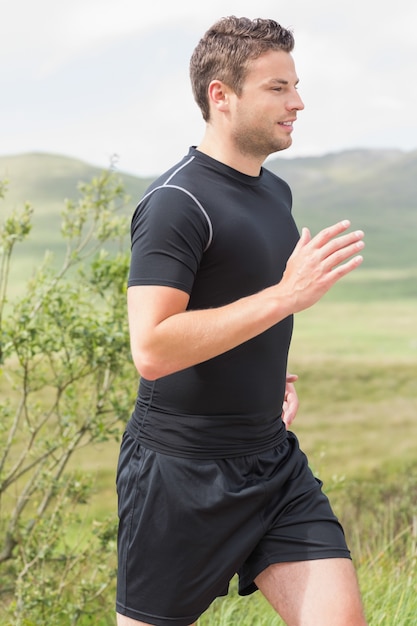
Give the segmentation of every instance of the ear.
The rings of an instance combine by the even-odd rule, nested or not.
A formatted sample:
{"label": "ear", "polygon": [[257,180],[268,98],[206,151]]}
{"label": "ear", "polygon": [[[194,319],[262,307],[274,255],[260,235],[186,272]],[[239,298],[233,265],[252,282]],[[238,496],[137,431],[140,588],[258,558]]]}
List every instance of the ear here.
{"label": "ear", "polygon": [[227,111],[229,107],[229,103],[230,89],[226,84],[221,81],[216,79],[210,82],[208,89],[208,96],[210,104],[212,107],[219,111]]}

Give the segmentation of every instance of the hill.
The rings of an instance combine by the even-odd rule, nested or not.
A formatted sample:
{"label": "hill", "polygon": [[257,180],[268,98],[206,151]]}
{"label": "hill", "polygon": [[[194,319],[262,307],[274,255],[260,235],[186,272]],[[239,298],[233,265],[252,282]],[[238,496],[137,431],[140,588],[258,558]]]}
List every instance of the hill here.
{"label": "hill", "polygon": [[[343,218],[350,218],[353,227],[363,229],[366,234],[365,260],[360,281],[355,273],[362,294],[373,284],[377,272],[379,281],[373,288],[382,290],[383,297],[390,297],[394,295],[417,296],[417,213],[416,209],[417,151],[407,153],[396,150],[351,150],[318,157],[289,158],[271,158],[266,165],[269,169],[288,181],[292,188],[294,200],[294,215],[299,226],[308,225],[313,233],[327,225]],[[78,182],[88,180],[100,173],[100,168],[62,155],[38,154],[24,154],[0,157],[0,178],[9,180],[8,192],[0,207],[0,215],[6,214],[13,208],[29,200],[35,209],[33,229],[30,240],[23,248],[19,261],[24,275],[24,266],[32,267],[48,248],[58,256],[62,253],[59,234],[60,214],[64,198],[76,198]],[[133,198],[126,210],[127,218],[150,181],[120,172],[127,193]]]}
{"label": "hill", "polygon": [[366,231],[366,267],[387,269],[417,267],[417,214],[416,210],[417,152],[353,150],[319,157],[292,159],[275,159],[268,164],[269,168],[289,182],[294,192],[294,213],[299,224],[312,225],[317,228],[346,217],[357,227]]}
{"label": "hill", "polygon": [[[46,251],[52,252],[58,264],[63,257],[65,250],[60,234],[61,214],[65,199],[76,199],[79,195],[78,188],[79,182],[87,182],[101,173],[102,169],[72,158],[61,155],[35,153],[0,157],[0,179],[7,181],[7,191],[4,199],[0,201],[0,220],[14,209],[22,206],[28,201],[34,208],[32,231],[27,241],[16,252],[13,264],[13,293],[19,290],[19,284],[23,284],[43,258]],[[127,194],[133,198],[139,198],[150,181],[119,172]],[[126,216],[131,208],[126,209]]]}
{"label": "hill", "polygon": [[[80,182],[87,182],[93,177],[99,175],[102,169],[75,159],[66,156],[41,153],[26,154],[0,157],[0,179],[8,180],[8,192],[5,200],[6,210],[21,205],[28,200],[35,208],[35,220],[47,214],[49,218],[59,215],[65,198],[77,198],[77,187]],[[127,193],[133,197],[139,197],[149,183],[150,179],[143,179],[118,171],[123,181]]]}

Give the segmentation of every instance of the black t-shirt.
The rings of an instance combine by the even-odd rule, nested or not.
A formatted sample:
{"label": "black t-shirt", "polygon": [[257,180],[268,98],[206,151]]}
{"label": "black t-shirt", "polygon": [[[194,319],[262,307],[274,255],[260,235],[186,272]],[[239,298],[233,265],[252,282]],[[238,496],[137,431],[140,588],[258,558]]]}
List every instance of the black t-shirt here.
{"label": "black t-shirt", "polygon": [[[191,148],[187,156],[149,187],[133,215],[131,228],[132,250],[129,285],[164,285],[181,289],[190,295],[188,308],[194,310],[221,306],[257,292],[279,282],[299,236],[291,212],[291,191],[285,182],[263,167],[259,177],[247,176]],[[284,394],[288,352],[294,319],[290,316],[262,334],[217,357],[154,381],[141,380],[135,409],[127,429],[147,447],[176,456],[207,458],[231,457],[258,452],[276,445],[285,437],[285,429],[280,418]]]}

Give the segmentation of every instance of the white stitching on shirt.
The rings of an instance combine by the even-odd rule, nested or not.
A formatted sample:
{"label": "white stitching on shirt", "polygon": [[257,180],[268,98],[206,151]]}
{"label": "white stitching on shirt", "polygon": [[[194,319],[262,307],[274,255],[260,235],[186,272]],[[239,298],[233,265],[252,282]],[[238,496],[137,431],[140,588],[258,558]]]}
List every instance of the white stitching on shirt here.
{"label": "white stitching on shirt", "polygon": [[157,190],[164,188],[170,188],[179,190],[186,194],[193,200],[200,210],[204,216],[207,222],[209,230],[209,236],[208,241],[204,250],[205,253],[211,244],[213,237],[213,228],[212,223],[209,216],[204,208],[197,198],[190,192],[186,189],[182,187],[168,184],[171,179],[184,167],[193,161],[195,157],[191,157],[189,160],[171,174],[171,175],[164,184],[157,187],[153,189],[145,195],[142,199],[139,204],[141,204],[145,199],[151,195]]}
{"label": "white stitching on shirt", "polygon": [[189,164],[193,161],[195,157],[192,157],[182,165],[176,169],[166,181],[163,185],[167,185],[170,181],[178,172]]}

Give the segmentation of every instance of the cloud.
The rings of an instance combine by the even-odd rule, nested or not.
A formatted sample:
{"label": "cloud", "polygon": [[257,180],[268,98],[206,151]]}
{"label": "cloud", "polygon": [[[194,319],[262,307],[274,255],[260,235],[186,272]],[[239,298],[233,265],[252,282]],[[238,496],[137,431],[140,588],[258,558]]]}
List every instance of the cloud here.
{"label": "cloud", "polygon": [[385,7],[363,0],[315,0],[294,0],[281,6],[270,0],[217,0],[192,6],[187,0],[155,0],[145,3],[134,0],[42,0],[9,0],[5,19],[0,21],[0,79],[4,96],[0,104],[0,150],[2,154],[30,151],[51,151],[69,154],[100,165],[107,165],[112,154],[119,153],[121,168],[142,175],[154,175],[169,166],[185,152],[189,145],[200,140],[203,130],[201,116],[193,101],[188,79],[189,57],[200,36],[219,17],[230,14],[271,17],[294,29],[296,39],[295,60],[300,80],[300,92],[306,105],[297,122],[293,146],[285,155],[316,154],[353,147],[395,147],[408,150],[417,148],[416,108],[417,92],[413,83],[417,53],[415,30],[417,7],[413,0],[396,0],[395,5]]}

